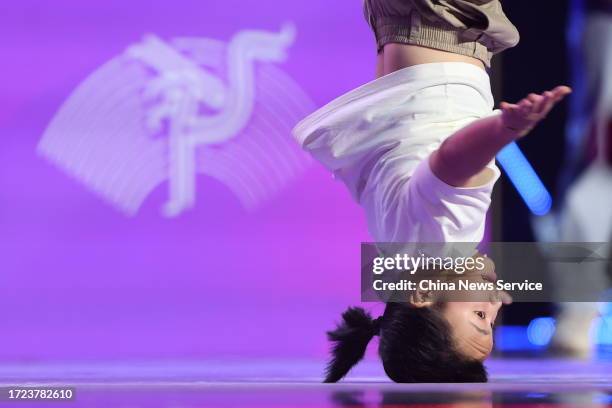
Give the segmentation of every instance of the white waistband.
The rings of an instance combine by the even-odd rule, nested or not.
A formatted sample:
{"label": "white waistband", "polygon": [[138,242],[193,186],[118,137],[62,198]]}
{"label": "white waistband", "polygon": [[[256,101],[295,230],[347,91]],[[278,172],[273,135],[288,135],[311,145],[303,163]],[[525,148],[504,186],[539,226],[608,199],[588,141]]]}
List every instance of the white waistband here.
{"label": "white waistband", "polygon": [[293,132],[297,139],[303,143],[302,137],[309,133],[308,130],[312,125],[320,123],[323,119],[341,107],[349,104],[354,101],[395,88],[399,86],[404,87],[409,92],[433,86],[447,84],[465,84],[471,86],[477,90],[491,107],[493,106],[493,98],[490,86],[490,79],[486,71],[474,65],[461,62],[443,62],[422,64],[403,68],[373,80],[340,96],[317,110],[305,118],[296,125]]}

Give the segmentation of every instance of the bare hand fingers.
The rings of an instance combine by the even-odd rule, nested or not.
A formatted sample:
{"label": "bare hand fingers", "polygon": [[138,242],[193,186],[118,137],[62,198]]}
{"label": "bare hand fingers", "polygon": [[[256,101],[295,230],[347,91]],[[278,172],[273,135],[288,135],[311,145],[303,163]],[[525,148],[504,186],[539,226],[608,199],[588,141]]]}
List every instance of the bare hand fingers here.
{"label": "bare hand fingers", "polygon": [[554,93],[550,91],[548,91],[544,93],[545,101],[542,105],[541,109],[539,113],[542,117],[545,117],[551,110],[555,105],[557,102],[557,100]]}
{"label": "bare hand fingers", "polygon": [[553,93],[549,91],[545,91],[543,95],[542,99],[537,111],[535,111],[539,116],[543,118],[550,110],[554,104],[555,102]]}
{"label": "bare hand fingers", "polygon": [[545,100],[545,99],[542,95],[534,94],[536,93],[532,93],[528,95],[527,99],[532,102],[533,106],[532,110],[535,114],[536,113],[540,112],[542,109],[542,104]]}
{"label": "bare hand fingers", "polygon": [[557,102],[558,101],[562,99],[566,96],[570,94],[572,91],[572,89],[566,86],[558,86],[551,91],[554,95]]}
{"label": "bare hand fingers", "polygon": [[533,107],[533,103],[527,99],[524,99],[519,102],[519,109],[521,114],[525,116],[527,116],[531,114]]}
{"label": "bare hand fingers", "polygon": [[488,296],[488,300],[494,302],[501,302],[503,305],[507,305],[512,304],[513,300],[511,295],[507,292],[502,290],[494,290],[489,292]]}
{"label": "bare hand fingers", "polygon": [[500,296],[501,300],[504,305],[508,305],[512,304],[513,300],[512,296],[507,292],[505,291],[501,291]]}
{"label": "bare hand fingers", "polygon": [[559,86],[550,91],[546,92],[545,95],[547,95],[549,100],[548,101],[542,112],[544,116],[547,115],[557,103],[563,99],[567,94],[571,93],[571,89],[566,86]]}
{"label": "bare hand fingers", "polygon": [[512,104],[504,101],[500,103],[500,108],[503,110],[513,110],[518,108],[519,107],[515,104]]}
{"label": "bare hand fingers", "polygon": [[497,275],[494,268],[495,267],[487,269],[484,272],[483,270],[482,277],[483,279],[489,282],[493,282],[493,283],[497,281]]}

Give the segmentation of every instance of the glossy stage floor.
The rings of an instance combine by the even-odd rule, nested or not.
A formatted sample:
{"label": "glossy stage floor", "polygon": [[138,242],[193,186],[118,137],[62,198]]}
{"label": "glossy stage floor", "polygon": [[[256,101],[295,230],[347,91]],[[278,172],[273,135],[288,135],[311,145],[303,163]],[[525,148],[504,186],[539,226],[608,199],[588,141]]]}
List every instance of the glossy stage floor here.
{"label": "glossy stage floor", "polygon": [[[160,362],[85,363],[41,364],[36,363],[0,364],[0,384],[3,394],[0,406],[33,407],[156,407],[173,408],[206,407],[471,407],[599,407],[612,406],[612,360],[581,362],[546,359],[492,359],[488,364],[491,380],[486,384],[395,384],[386,379],[378,362],[374,359],[365,361],[355,369],[347,380],[337,384],[320,384],[322,362],[302,361],[229,361],[185,362],[170,361]],[[61,402],[39,401],[8,401],[6,389],[25,386],[70,387],[74,390],[74,400]]]}

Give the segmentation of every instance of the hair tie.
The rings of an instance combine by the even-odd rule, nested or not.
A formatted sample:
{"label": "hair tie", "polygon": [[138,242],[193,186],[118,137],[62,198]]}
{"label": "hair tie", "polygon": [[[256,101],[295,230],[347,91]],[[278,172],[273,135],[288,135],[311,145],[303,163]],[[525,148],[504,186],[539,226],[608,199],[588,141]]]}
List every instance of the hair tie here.
{"label": "hair tie", "polygon": [[380,332],[383,319],[383,315],[380,316],[372,321],[372,327],[373,331],[376,336],[380,335]]}

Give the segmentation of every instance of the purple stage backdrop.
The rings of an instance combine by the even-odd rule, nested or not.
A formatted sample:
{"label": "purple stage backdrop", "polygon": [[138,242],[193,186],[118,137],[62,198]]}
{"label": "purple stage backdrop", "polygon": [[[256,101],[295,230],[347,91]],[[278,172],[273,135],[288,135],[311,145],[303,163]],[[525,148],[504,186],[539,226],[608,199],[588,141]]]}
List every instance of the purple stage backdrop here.
{"label": "purple stage backdrop", "polygon": [[[374,43],[357,0],[322,1],[239,0],[169,1],[48,1],[19,0],[0,3],[0,40],[3,58],[0,82],[0,164],[0,263],[1,359],[5,361],[296,356],[323,357],[327,350],[324,334],[347,305],[359,302],[359,243],[368,238],[362,213],[339,183],[292,144],[289,130],[303,114],[374,77]],[[184,116],[185,112],[201,126],[185,137]],[[207,120],[229,109],[236,111],[219,121]],[[180,105],[185,99],[195,101],[195,105]]]}

